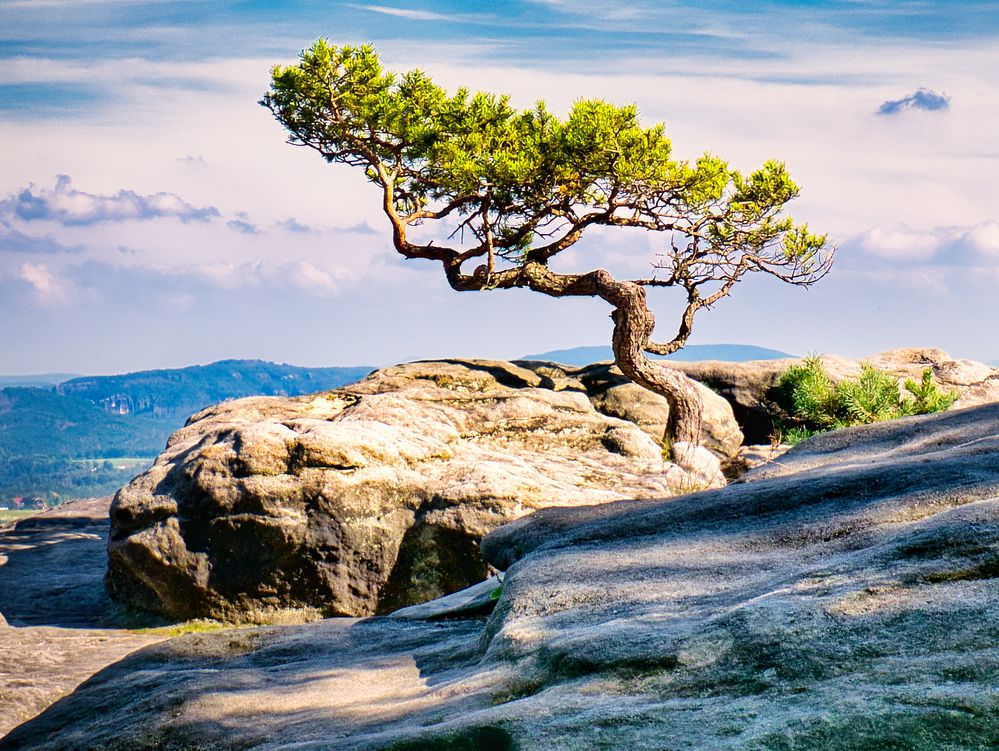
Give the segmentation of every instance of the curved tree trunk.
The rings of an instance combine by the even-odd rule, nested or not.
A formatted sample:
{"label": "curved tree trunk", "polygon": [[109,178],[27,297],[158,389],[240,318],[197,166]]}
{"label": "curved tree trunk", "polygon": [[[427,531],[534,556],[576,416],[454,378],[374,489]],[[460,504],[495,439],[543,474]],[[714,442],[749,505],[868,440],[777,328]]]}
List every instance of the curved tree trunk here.
{"label": "curved tree trunk", "polygon": [[614,324],[612,344],[616,362],[624,374],[638,384],[662,396],[667,400],[670,410],[666,440],[675,443],[684,443],[694,447],[700,445],[702,401],[694,384],[681,372],[651,360],[643,353],[655,326],[654,316],[647,306],[645,288],[637,284],[615,280],[606,272],[602,272],[596,281],[600,296],[614,306],[612,317]]}
{"label": "curved tree trunk", "polygon": [[[460,258],[445,266],[449,283],[456,290],[481,290],[492,279],[492,286],[502,288],[526,287],[557,298],[569,296],[598,296],[613,306],[612,318],[614,325],[612,344],[616,363],[625,375],[639,385],[663,396],[668,402],[670,413],[664,441],[670,446],[681,444],[694,448],[700,445],[702,401],[694,384],[683,373],[648,358],[645,352],[655,325],[655,319],[646,302],[646,289],[638,283],[616,280],[606,269],[579,274],[561,274],[551,271],[545,264],[529,263],[517,268],[490,273],[485,265],[480,266],[473,275],[464,275],[460,269]],[[686,458],[683,451],[674,453],[674,459],[683,464]]]}

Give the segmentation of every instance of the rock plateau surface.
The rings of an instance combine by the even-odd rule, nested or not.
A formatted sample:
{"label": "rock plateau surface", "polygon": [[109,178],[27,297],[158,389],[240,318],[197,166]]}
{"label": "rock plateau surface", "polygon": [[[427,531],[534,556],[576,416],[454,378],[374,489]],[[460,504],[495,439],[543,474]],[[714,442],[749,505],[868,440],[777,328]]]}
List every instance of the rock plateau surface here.
{"label": "rock plateau surface", "polygon": [[0,530],[0,707],[0,734],[29,719],[100,670],[139,648],[162,639],[150,633],[134,633],[110,627],[113,608],[102,583],[106,563],[109,497],[67,503]]}
{"label": "rock plateau surface", "polygon": [[422,621],[411,618],[332,619],[302,626],[189,636],[145,649],[104,671],[0,743],[2,750],[90,751],[212,749],[385,751],[630,749],[639,750],[750,751],[901,749],[908,751],[986,751],[999,745],[999,404],[845,430],[813,439],[735,484],[677,498],[541,510],[491,533],[482,544],[487,560],[504,571],[502,594],[489,618]]}

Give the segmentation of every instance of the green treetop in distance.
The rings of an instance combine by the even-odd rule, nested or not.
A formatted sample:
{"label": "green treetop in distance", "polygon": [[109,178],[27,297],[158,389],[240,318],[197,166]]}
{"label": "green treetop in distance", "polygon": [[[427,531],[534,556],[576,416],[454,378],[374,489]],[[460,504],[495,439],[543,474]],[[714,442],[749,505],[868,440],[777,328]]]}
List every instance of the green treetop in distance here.
{"label": "green treetop in distance", "polygon": [[[691,332],[695,314],[724,298],[747,272],[764,272],[794,285],[808,286],[826,274],[833,258],[825,239],[782,213],[799,191],[781,162],[772,161],[745,175],[708,153],[692,162],[674,158],[662,124],[643,128],[635,106],[616,106],[600,100],[577,100],[565,120],[554,116],[541,101],[533,109],[517,110],[505,96],[460,89],[450,95],[417,69],[400,76],[383,69],[373,47],[335,46],[321,39],[302,54],[298,65],[273,68],[271,88],[261,101],[289,131],[289,143],[314,148],[324,159],[360,168],[379,191],[396,250],[406,258],[438,261],[451,287],[458,291],[525,288],[555,297],[596,296],[613,306],[613,349],[617,364],[630,379],[668,398],[671,409],[668,439],[693,445],[699,443],[701,402],[684,376],[644,354],[670,354],[683,346]],[[557,273],[549,265],[553,258],[574,246],[589,228],[610,225],[662,233],[663,247],[647,279],[618,279],[602,268],[582,273]],[[677,288],[687,301],[674,335],[663,343],[653,341],[654,318],[646,303],[646,287]]]}

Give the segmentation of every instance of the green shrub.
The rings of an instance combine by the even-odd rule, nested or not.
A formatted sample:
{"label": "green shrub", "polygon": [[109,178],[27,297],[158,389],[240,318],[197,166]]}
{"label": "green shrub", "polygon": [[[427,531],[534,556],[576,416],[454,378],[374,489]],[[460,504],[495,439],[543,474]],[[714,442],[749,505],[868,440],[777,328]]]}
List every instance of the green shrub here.
{"label": "green shrub", "polygon": [[799,426],[809,426],[814,430],[825,430],[835,426],[836,400],[834,384],[825,371],[819,357],[805,357],[799,365],[793,365],[783,373],[778,383],[778,390],[782,404],[791,414]]}
{"label": "green shrub", "polygon": [[823,431],[797,426],[793,426],[782,432],[779,441],[793,446],[806,440]]}
{"label": "green shrub", "polygon": [[893,419],[905,416],[933,413],[948,409],[959,397],[956,391],[943,392],[934,382],[930,367],[923,371],[919,382],[908,378],[903,385],[904,393],[899,388],[898,378],[863,362],[859,377],[834,383],[826,372],[819,358],[811,355],[782,373],[777,386],[777,399],[786,414],[777,428],[789,443],[797,443],[818,432]]}
{"label": "green shrub", "polygon": [[906,409],[898,387],[898,380],[889,373],[877,369],[867,363],[863,363],[861,373],[856,379],[847,379],[836,384],[835,391],[838,422],[843,425],[853,425],[866,424],[893,419],[910,413]]}
{"label": "green shrub", "polygon": [[912,415],[927,414],[946,410],[956,402],[959,397],[957,390],[942,392],[933,381],[931,369],[927,368],[922,371],[921,381],[917,383],[914,379],[907,379],[904,384],[904,388],[912,395],[912,399],[906,400],[905,404],[911,411],[906,413]]}

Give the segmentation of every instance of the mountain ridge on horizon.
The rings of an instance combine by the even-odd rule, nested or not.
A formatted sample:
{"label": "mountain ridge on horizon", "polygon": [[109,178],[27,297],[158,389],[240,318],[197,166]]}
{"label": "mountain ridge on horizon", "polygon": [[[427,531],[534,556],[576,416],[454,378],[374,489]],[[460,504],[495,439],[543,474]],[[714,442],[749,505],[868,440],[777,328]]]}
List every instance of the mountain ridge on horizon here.
{"label": "mountain ridge on horizon", "polygon": [[64,381],[79,377],[81,374],[71,373],[35,373],[19,375],[0,375],[0,389],[5,388],[47,388],[55,386]]}
{"label": "mountain ridge on horizon", "polygon": [[[752,360],[766,360],[798,357],[797,355],[757,345],[721,343],[715,344],[688,345],[673,354],[663,357],[652,355],[652,359],[662,359],[682,361],[717,360],[735,362],[742,362]],[[521,360],[533,360],[552,361],[568,365],[586,365],[596,362],[614,360],[612,348],[606,345],[595,345],[553,350],[517,358]]]}
{"label": "mountain ridge on horizon", "polygon": [[134,371],[122,374],[78,377],[56,384],[54,391],[63,396],[74,395],[102,405],[112,414],[123,414],[149,412],[156,414],[173,413],[186,410],[196,411],[224,399],[263,395],[291,396],[325,390],[358,380],[374,370],[369,366],[347,366],[312,368],[255,359],[224,359],[204,365]]}
{"label": "mountain ridge on horizon", "polygon": [[0,374],[0,388],[12,388],[57,386],[69,381],[88,379],[121,378],[165,372],[190,371],[228,365],[249,365],[254,364],[314,371],[354,369],[366,368],[370,371],[376,368],[366,365],[330,366],[305,366],[257,358],[223,358],[206,363],[197,363],[173,367],[147,368],[100,374],[83,373],[46,372],[22,374]]}

